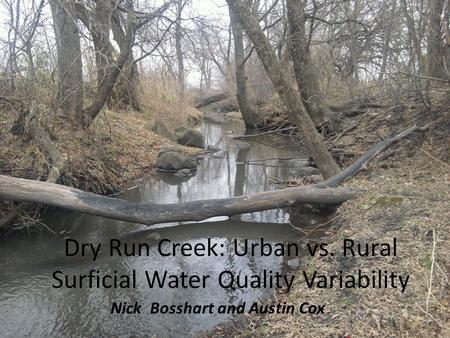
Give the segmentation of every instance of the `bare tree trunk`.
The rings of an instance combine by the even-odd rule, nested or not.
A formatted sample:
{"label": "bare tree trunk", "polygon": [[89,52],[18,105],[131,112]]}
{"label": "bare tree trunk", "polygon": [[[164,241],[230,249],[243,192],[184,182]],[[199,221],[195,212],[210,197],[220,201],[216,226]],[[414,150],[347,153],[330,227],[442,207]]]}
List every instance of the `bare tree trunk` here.
{"label": "bare tree trunk", "polygon": [[111,104],[116,108],[130,108],[136,111],[141,111],[141,108],[138,91],[138,78],[139,76],[137,66],[134,62],[134,58],[131,51],[129,57],[122,69],[121,73],[119,75],[113,91],[111,95]]}
{"label": "bare tree trunk", "polygon": [[422,74],[422,57],[421,42],[419,34],[417,34],[415,27],[415,23],[414,19],[410,13],[406,0],[401,0],[401,7],[406,20],[406,24],[408,32],[409,37],[409,41],[411,48],[410,56],[412,60],[411,64],[412,68],[411,72],[413,73]]}
{"label": "bare tree trunk", "polygon": [[390,54],[390,47],[391,37],[393,29],[393,23],[395,18],[395,14],[397,9],[397,4],[396,0],[391,2],[391,8],[389,16],[387,25],[384,29],[384,36],[382,56],[382,64],[380,70],[379,76],[378,77],[378,81],[382,81],[386,73],[388,63]]}
{"label": "bare tree trunk", "polygon": [[[117,80],[112,97],[113,101],[121,106],[130,107],[136,111],[141,111],[141,107],[138,92],[138,80],[139,74],[132,51],[131,50],[129,56]],[[113,16],[111,25],[114,37],[120,47],[126,45],[126,37],[122,27],[121,26],[119,18],[117,16]]]}
{"label": "bare tree trunk", "polygon": [[109,98],[113,90],[116,81],[124,65],[128,59],[131,48],[131,41],[129,45],[125,50],[121,50],[117,63],[113,66],[115,67],[110,67],[108,71],[105,75],[102,82],[99,87],[96,95],[91,105],[84,109],[84,113],[85,117],[84,122],[84,126],[88,127],[102,109]]}
{"label": "bare tree trunk", "polygon": [[245,69],[245,65],[244,44],[243,39],[244,37],[243,30],[238,17],[231,6],[229,6],[230,23],[232,28],[234,44],[236,88],[236,95],[239,107],[245,124],[248,129],[254,129],[257,125],[257,118],[256,113],[250,103],[248,97],[246,84],[247,80]]}
{"label": "bare tree trunk", "polygon": [[91,20],[91,25],[90,30],[94,45],[96,63],[97,73],[97,85],[100,86],[108,70],[108,68],[112,61],[113,47],[110,41],[111,23],[112,9],[112,5],[110,0],[104,1],[95,1],[95,6],[93,16],[93,20]]}
{"label": "bare tree trunk", "polygon": [[138,92],[139,74],[136,63],[135,64],[133,54],[131,50],[128,61],[126,63],[122,72],[123,79],[119,83],[121,82],[124,86],[123,94],[121,97],[121,102],[125,105],[130,107],[136,111],[141,111],[141,107]]}
{"label": "bare tree trunk", "polygon": [[358,27],[356,23],[358,19],[359,3],[358,1],[346,1],[343,2],[345,14],[348,21],[347,24],[347,30],[349,37],[348,53],[349,57],[349,71],[348,75],[351,76],[351,82],[349,88],[351,92],[353,85],[359,83],[359,71],[358,67],[359,59],[359,52],[358,31]]}
{"label": "bare tree trunk", "polygon": [[80,124],[83,119],[83,88],[81,52],[79,31],[75,20],[73,16],[69,11],[69,6],[61,6],[62,1],[52,0],[50,2],[53,19],[53,24],[56,38],[58,59],[58,90],[56,99],[59,109],[66,115],[74,119]]}
{"label": "bare tree trunk", "polygon": [[17,90],[16,78],[18,74],[17,53],[17,42],[19,30],[19,26],[21,9],[21,4],[20,0],[18,0],[14,3],[13,1],[9,2],[5,2],[8,12],[10,22],[7,36],[8,36],[8,49],[9,54],[7,63],[7,67],[9,72],[10,78],[10,86],[11,90]]}
{"label": "bare tree trunk", "polygon": [[184,98],[185,86],[185,78],[184,61],[182,47],[182,35],[181,18],[183,7],[184,7],[183,0],[177,0],[177,21],[175,33],[175,42],[176,54],[178,65],[178,74],[179,94],[182,102]]}
{"label": "bare tree trunk", "polygon": [[442,29],[441,15],[445,6],[445,0],[430,0],[430,11],[429,15],[427,56],[428,58],[428,75],[437,78],[446,79],[448,75],[445,70],[445,43],[443,39]]}
{"label": "bare tree trunk", "polygon": [[321,93],[316,73],[311,58],[311,54],[305,32],[305,21],[304,8],[305,4],[304,0],[287,0],[287,15],[289,23],[290,35],[288,41],[290,52],[293,62],[294,72],[299,90],[308,113],[316,126],[320,126],[324,119],[331,114],[331,113]]}
{"label": "bare tree trunk", "polygon": [[290,86],[286,75],[276,57],[272,47],[261,29],[255,16],[243,2],[238,0],[227,0],[228,3],[237,13],[241,23],[254,46],[263,64],[265,69],[273,84],[278,94],[288,110],[289,118],[297,127],[300,131],[308,150],[325,178],[328,178],[340,172],[340,169],[329,152],[321,136],[317,131],[302,102],[300,95]]}
{"label": "bare tree trunk", "polygon": [[[123,20],[127,22],[121,23],[121,19],[116,11],[112,15],[114,18],[117,32],[122,36],[118,41],[120,52],[116,62],[113,63],[106,68],[106,72],[102,76],[102,80],[99,84],[96,95],[90,106],[84,109],[85,120],[84,121],[84,126],[88,127],[104,106],[111,95],[118,77],[124,66],[130,58],[131,50],[137,28],[134,23],[134,19],[135,15],[132,1],[127,1],[127,16]],[[83,17],[83,8],[80,8],[79,14]],[[162,6],[159,10],[167,8],[168,4]],[[108,36],[108,44],[110,43]]]}

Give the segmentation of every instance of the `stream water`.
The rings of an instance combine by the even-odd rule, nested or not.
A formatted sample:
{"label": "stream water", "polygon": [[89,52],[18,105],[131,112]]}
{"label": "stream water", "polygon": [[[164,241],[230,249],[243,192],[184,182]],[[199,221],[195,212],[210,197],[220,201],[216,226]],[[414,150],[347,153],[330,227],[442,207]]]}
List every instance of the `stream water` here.
{"label": "stream water", "polygon": [[[239,243],[247,239],[251,241],[284,242],[299,241],[303,234],[295,230],[288,223],[291,215],[282,210],[258,212],[229,218],[219,217],[201,222],[185,224],[166,224],[150,228],[141,224],[134,224],[60,210],[47,213],[42,221],[58,235],[45,231],[27,236],[11,236],[0,240],[0,337],[41,336],[190,336],[213,329],[219,324],[229,322],[232,316],[225,314],[176,314],[172,315],[150,314],[148,305],[152,302],[167,304],[190,302],[194,304],[236,304],[270,298],[274,293],[274,289],[222,289],[212,282],[205,289],[181,288],[149,288],[144,285],[135,289],[110,289],[66,288],[54,289],[53,271],[60,270],[67,274],[83,274],[95,269],[105,272],[128,273],[133,270],[165,270],[172,274],[184,272],[217,276],[221,270],[258,274],[264,269],[281,272],[289,271],[289,257],[239,257],[232,254],[231,245],[235,238]],[[275,181],[291,179],[295,175],[302,160],[274,159],[269,158],[298,158],[305,155],[304,149],[288,137],[270,135],[251,139],[245,142],[234,140],[233,136],[244,133],[242,122],[224,119],[221,115],[207,114],[201,126],[207,144],[220,150],[203,158],[195,176],[188,179],[165,173],[152,176],[119,197],[134,201],[154,201],[160,203],[173,203],[198,199],[220,198],[279,188]],[[64,236],[87,242],[107,242],[112,238],[120,238],[126,241],[142,241],[148,238],[166,238],[179,243],[205,243],[208,237],[228,249],[223,257],[161,257],[154,246],[149,256],[135,257],[117,257],[101,256],[94,263],[91,257],[64,257]],[[137,300],[143,303],[142,315],[110,315],[112,301],[124,301],[133,302]],[[306,216],[297,226],[313,224],[322,220]]]}

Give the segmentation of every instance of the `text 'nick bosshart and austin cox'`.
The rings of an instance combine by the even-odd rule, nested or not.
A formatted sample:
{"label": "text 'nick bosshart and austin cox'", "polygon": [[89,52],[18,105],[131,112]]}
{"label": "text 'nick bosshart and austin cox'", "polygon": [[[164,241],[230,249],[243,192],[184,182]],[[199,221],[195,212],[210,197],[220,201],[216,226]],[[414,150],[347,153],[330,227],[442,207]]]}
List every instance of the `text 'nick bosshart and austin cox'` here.
{"label": "text 'nick bosshart and austin cox'", "polygon": [[[395,289],[400,293],[404,293],[410,281],[410,275],[402,271],[390,271],[374,267],[369,270],[365,269],[337,270],[332,273],[325,273],[309,269],[288,273],[263,269],[255,273],[245,273],[241,271],[227,270],[218,271],[213,274],[200,274],[193,271],[180,271],[176,273],[165,270],[148,270],[106,271],[91,268],[82,274],[71,274],[59,269],[53,272],[52,288],[114,288],[118,289],[131,288],[158,288],[162,289],[191,288],[195,289],[215,287],[233,291],[240,289],[265,289],[270,288],[289,293],[295,284],[302,284],[310,289]],[[239,256],[254,257],[303,257],[312,256],[321,258],[339,256],[339,260],[350,258],[369,259],[373,257],[385,257],[391,259],[399,254],[398,242],[396,238],[386,242],[361,243],[351,239],[343,239],[341,249],[337,252],[330,251],[327,243],[269,243],[262,238],[255,241],[243,239],[235,239],[226,244],[209,239],[202,243],[177,243],[165,238],[152,243],[138,242],[125,242],[118,239],[112,239],[107,243],[88,243],[70,239],[65,239],[65,255],[69,257],[84,257],[95,262],[101,257],[146,256],[157,254],[163,257],[186,257],[190,256],[207,257]],[[139,314],[141,311],[164,314],[192,313],[196,314],[223,313],[289,313],[316,314],[325,313],[324,305],[304,303],[295,305],[283,303],[264,305],[256,303],[245,303],[237,305],[203,304],[193,304],[181,301],[177,304],[162,304],[143,300],[136,302],[113,302],[110,313],[125,314]]]}

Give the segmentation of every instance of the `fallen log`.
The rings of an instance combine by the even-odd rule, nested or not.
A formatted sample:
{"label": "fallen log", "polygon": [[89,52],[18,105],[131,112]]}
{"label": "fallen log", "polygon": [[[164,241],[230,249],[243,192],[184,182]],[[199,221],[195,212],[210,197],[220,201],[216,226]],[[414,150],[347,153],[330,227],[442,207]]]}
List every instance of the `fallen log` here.
{"label": "fallen log", "polygon": [[333,113],[340,114],[346,117],[354,117],[361,114],[365,113],[370,108],[383,108],[383,105],[372,102],[368,97],[364,99],[359,99],[348,102],[341,106],[336,106],[330,105],[330,109]]}
{"label": "fallen log", "polygon": [[216,102],[224,100],[230,96],[228,93],[221,93],[215,95],[209,96],[205,98],[199,99],[195,104],[195,108],[201,108]]}
{"label": "fallen log", "polygon": [[115,198],[108,197],[87,192],[77,189],[52,183],[23,179],[0,175],[0,199],[46,204],[94,215],[150,225],[158,223],[189,221],[198,221],[217,216],[226,216],[278,208],[282,208],[304,203],[333,205],[337,205],[357,196],[358,192],[353,190],[342,188],[330,188],[318,189],[311,185],[278,190],[222,199],[202,200],[172,204],[137,203]]}
{"label": "fallen log", "polygon": [[352,177],[378,155],[393,144],[416,131],[423,131],[430,126],[419,127],[415,125],[398,134],[378,143],[346,169],[322,183],[234,197],[221,199],[201,200],[173,204],[137,203],[90,193],[77,189],[52,183],[11,177],[0,175],[0,199],[45,204],[86,213],[125,221],[136,222],[150,225],[159,223],[176,222],[198,221],[217,216],[227,216],[305,204],[339,205],[357,196],[360,191],[342,188],[335,188],[347,179]]}

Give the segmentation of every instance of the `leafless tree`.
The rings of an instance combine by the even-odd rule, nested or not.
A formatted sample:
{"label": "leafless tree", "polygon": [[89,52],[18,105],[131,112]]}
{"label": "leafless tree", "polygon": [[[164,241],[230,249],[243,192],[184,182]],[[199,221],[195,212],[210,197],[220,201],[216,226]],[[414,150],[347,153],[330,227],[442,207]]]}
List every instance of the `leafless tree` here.
{"label": "leafless tree", "polygon": [[331,177],[338,173],[340,169],[329,152],[321,136],[317,131],[302,102],[300,95],[291,86],[287,80],[287,77],[280,64],[267,38],[259,25],[257,17],[252,13],[247,4],[239,0],[227,0],[228,3],[237,14],[241,24],[254,45],[260,59],[278,94],[286,106],[290,118],[300,130],[306,145],[311,155],[315,160],[324,177]]}
{"label": "leafless tree", "polygon": [[58,89],[56,99],[58,108],[67,116],[81,124],[83,120],[83,87],[82,60],[79,29],[74,16],[71,4],[62,0],[52,0],[50,3],[53,19],[53,25],[56,39],[58,67]]}
{"label": "leafless tree", "polygon": [[249,100],[247,92],[247,79],[245,69],[244,39],[244,34],[239,15],[234,6],[230,5],[229,7],[230,19],[233,34],[234,46],[235,77],[236,79],[236,95],[240,110],[246,126],[247,128],[252,129],[256,127],[257,123],[257,116]]}

